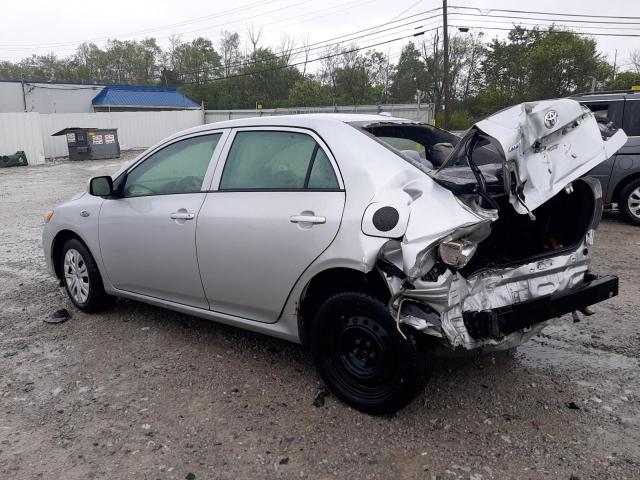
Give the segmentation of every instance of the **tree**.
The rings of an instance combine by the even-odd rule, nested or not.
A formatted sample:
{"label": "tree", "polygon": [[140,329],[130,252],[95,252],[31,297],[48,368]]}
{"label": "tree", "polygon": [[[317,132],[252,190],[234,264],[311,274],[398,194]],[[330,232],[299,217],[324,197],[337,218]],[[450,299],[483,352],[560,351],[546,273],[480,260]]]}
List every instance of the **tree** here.
{"label": "tree", "polygon": [[202,37],[198,37],[189,43],[182,43],[177,46],[174,53],[175,59],[175,70],[181,82],[199,85],[221,76],[223,71],[220,56],[213,47],[211,40]]}
{"label": "tree", "polygon": [[392,82],[390,90],[391,97],[395,103],[406,103],[413,102],[418,89],[423,88],[425,76],[425,65],[421,58],[421,54],[413,42],[408,42],[402,49],[399,59],[392,76]]}
{"label": "tree", "polygon": [[612,68],[598,52],[595,40],[570,32],[558,30],[552,27],[534,42],[527,58],[530,70],[529,79],[529,91],[525,94],[525,98],[536,99],[563,97],[579,91],[587,91],[591,85],[593,76],[598,80],[604,80],[610,77],[612,73]]}
{"label": "tree", "polygon": [[326,106],[332,104],[332,95],[331,88],[312,78],[304,78],[295,83],[289,92],[288,99],[289,105],[293,107],[305,107]]}
{"label": "tree", "polygon": [[242,56],[240,48],[241,43],[239,34],[236,32],[230,32],[223,29],[221,38],[219,42],[219,46],[222,58],[222,62],[224,67],[224,76],[227,77],[236,71],[242,59]]}
{"label": "tree", "polygon": [[604,85],[605,90],[624,90],[629,89],[633,86],[637,86],[640,85],[640,72],[632,72],[622,72],[617,75],[616,78],[611,80]]}
{"label": "tree", "polygon": [[640,49],[634,49],[630,54],[629,59],[630,63],[636,72],[640,73]]}

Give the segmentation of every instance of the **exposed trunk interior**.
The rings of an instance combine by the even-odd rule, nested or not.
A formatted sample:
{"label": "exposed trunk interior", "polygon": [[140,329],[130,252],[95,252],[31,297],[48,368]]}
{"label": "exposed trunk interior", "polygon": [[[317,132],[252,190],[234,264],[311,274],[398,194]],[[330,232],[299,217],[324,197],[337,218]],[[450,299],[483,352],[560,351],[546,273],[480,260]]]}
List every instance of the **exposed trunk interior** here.
{"label": "exposed trunk interior", "polygon": [[478,247],[477,251],[469,263],[462,271],[465,276],[485,268],[497,266],[505,266],[519,263],[540,255],[557,253],[575,245],[581,241],[589,227],[596,208],[594,195],[590,186],[584,181],[578,180],[573,183],[573,193],[568,193],[563,190],[534,211],[535,221],[531,220],[528,215],[518,214],[509,203],[506,195],[494,197],[500,208],[499,219],[492,224],[492,232]]}

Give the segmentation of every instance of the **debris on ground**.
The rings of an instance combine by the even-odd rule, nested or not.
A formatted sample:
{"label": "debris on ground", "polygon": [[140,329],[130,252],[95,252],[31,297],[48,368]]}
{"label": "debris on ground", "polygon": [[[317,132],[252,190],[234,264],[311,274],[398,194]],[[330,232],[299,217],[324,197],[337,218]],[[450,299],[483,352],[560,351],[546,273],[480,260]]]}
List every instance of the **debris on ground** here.
{"label": "debris on ground", "polygon": [[54,324],[62,323],[72,318],[70,313],[67,309],[63,308],[50,313],[44,321],[47,323]]}
{"label": "debris on ground", "polygon": [[328,395],[328,391],[324,388],[320,388],[317,392],[313,401],[313,405],[318,408],[324,406],[326,396]]}

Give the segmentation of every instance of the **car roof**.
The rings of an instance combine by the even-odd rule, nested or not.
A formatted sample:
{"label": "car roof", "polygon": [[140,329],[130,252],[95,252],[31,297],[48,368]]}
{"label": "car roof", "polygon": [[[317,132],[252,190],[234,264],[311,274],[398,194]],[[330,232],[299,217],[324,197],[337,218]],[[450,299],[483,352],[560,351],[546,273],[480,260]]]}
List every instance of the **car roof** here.
{"label": "car roof", "polygon": [[630,90],[626,90],[622,91],[618,90],[619,91],[607,91],[595,92],[581,93],[573,95],[569,98],[582,102],[599,101],[624,100],[623,99],[636,96],[636,98],[640,98],[640,91]]}
{"label": "car roof", "polygon": [[260,116],[216,122],[199,126],[180,132],[175,136],[200,132],[229,128],[233,128],[271,126],[282,126],[306,128],[313,130],[324,127],[328,127],[346,123],[359,122],[384,123],[406,123],[417,124],[421,123],[412,120],[384,115],[358,114],[330,113],[312,113],[310,114],[276,115],[272,116]]}

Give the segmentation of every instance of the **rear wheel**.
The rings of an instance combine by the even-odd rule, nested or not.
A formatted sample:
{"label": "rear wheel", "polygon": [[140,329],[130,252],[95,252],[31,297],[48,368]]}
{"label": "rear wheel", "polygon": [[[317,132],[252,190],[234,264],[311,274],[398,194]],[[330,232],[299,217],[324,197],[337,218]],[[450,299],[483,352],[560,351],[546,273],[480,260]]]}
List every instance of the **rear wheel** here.
{"label": "rear wheel", "polygon": [[105,293],[100,273],[91,254],[84,244],[76,239],[70,239],[65,244],[62,250],[60,259],[65,287],[68,295],[71,300],[80,310],[93,311],[101,309],[113,303],[114,298]]}
{"label": "rear wheel", "polygon": [[619,209],[625,216],[627,220],[636,225],[640,225],[640,179],[629,182],[620,192],[618,203]]}
{"label": "rear wheel", "polygon": [[405,331],[406,339],[398,332],[395,322],[381,301],[361,293],[340,293],[326,300],[318,310],[311,329],[311,349],[314,361],[321,377],[329,389],[340,399],[354,408],[369,414],[380,415],[396,411],[411,401],[423,388],[428,378],[429,366],[427,351],[420,346],[410,330]]}

